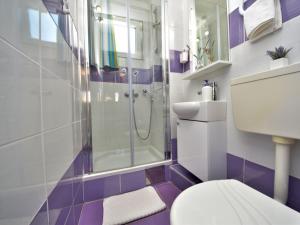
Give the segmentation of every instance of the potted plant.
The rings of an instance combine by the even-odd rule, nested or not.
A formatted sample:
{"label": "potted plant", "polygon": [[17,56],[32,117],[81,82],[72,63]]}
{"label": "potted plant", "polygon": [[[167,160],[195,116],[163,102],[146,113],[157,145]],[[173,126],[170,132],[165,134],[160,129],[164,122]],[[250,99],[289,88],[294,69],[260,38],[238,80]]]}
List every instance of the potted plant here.
{"label": "potted plant", "polygon": [[288,58],[286,57],[288,53],[293,49],[291,48],[287,49],[282,46],[281,46],[277,48],[276,46],[275,51],[267,51],[267,55],[271,57],[272,59],[271,63],[270,64],[270,68],[273,69],[274,69],[286,66],[290,63],[288,63]]}

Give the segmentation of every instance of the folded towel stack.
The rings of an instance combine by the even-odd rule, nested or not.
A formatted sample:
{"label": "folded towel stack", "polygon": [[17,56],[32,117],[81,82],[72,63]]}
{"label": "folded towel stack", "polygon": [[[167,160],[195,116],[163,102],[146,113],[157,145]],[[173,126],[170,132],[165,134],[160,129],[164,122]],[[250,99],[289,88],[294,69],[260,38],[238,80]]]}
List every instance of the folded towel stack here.
{"label": "folded towel stack", "polygon": [[282,27],[282,18],[281,11],[280,0],[256,0],[246,11],[240,10],[244,16],[244,21],[246,32],[248,39],[254,41],[268,34],[277,30]]}

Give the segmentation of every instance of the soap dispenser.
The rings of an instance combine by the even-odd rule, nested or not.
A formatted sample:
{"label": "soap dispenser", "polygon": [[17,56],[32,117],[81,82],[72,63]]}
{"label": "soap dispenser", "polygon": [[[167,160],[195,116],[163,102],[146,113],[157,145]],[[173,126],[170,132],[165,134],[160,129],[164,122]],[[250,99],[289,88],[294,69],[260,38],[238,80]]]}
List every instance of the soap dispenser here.
{"label": "soap dispenser", "polygon": [[213,92],[212,88],[209,83],[208,80],[206,80],[203,82],[202,93],[202,101],[212,101],[213,99]]}

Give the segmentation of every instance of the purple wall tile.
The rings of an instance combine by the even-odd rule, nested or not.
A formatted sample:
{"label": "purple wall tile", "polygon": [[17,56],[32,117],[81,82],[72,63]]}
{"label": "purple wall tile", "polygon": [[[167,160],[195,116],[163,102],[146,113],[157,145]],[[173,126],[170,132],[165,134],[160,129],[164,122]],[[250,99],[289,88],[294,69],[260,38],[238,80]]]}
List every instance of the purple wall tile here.
{"label": "purple wall tile", "polygon": [[183,72],[186,72],[190,70],[190,61],[186,62],[188,63],[183,64]]}
{"label": "purple wall tile", "polygon": [[172,159],[173,161],[177,161],[177,140],[178,139],[175,138],[171,139],[171,147]]}
{"label": "purple wall tile", "polygon": [[298,0],[280,0],[281,4],[282,14],[282,18],[283,22],[285,22],[291,19],[300,15],[300,1]]}
{"label": "purple wall tile", "polygon": [[269,197],[273,197],[274,191],[274,171],[270,169],[260,165],[251,162],[246,160],[245,163],[245,169],[244,180],[245,184],[246,184],[263,193],[269,196]]}
{"label": "purple wall tile", "polygon": [[230,48],[232,48],[244,42],[245,37],[244,36],[245,32],[244,31],[244,23],[243,18],[239,13],[238,7],[237,9],[230,13],[229,18],[229,25],[230,43]]}
{"label": "purple wall tile", "polygon": [[113,176],[92,180],[89,180],[84,182],[84,201],[87,202],[96,200],[104,198],[110,196],[115,195],[120,193],[120,191],[119,176],[117,175]]}
{"label": "purple wall tile", "polygon": [[230,179],[235,179],[240,181],[243,182],[244,163],[244,159],[241,158],[227,153],[227,178]]}
{"label": "purple wall tile", "polygon": [[163,80],[163,69],[161,65],[154,65],[154,82],[162,82]]}
{"label": "purple wall tile", "polygon": [[300,179],[290,176],[289,181],[289,194],[287,204],[290,207],[300,212]]}
{"label": "purple wall tile", "polygon": [[248,9],[255,1],[256,0],[246,0],[248,1],[244,2],[244,10]]}
{"label": "purple wall tile", "polygon": [[47,207],[47,203],[45,202],[41,208],[35,216],[33,220],[30,225],[48,225],[48,216]]}
{"label": "purple wall tile", "polygon": [[165,176],[165,166],[161,166],[157,167],[146,169],[146,176],[147,178],[150,182],[151,185],[156,184],[161,183],[166,181]]}
{"label": "purple wall tile", "polygon": [[79,225],[102,225],[103,219],[103,201],[101,200],[92,202],[88,203],[85,203],[83,206],[81,216],[79,221]]}
{"label": "purple wall tile", "polygon": [[58,184],[51,193],[49,197],[48,198],[48,202],[49,210],[52,210],[64,208],[72,205],[73,201],[72,190],[72,181],[70,180],[66,180],[64,181],[60,181]]}
{"label": "purple wall tile", "polygon": [[[227,179],[235,179],[239,180],[243,183],[243,176],[244,178],[244,182],[248,185],[261,192],[273,198],[274,180],[274,170],[265,167],[243,159],[233,155],[227,153]],[[287,204],[290,207],[300,212],[300,179],[290,176],[289,181],[289,194]],[[245,169],[243,167],[245,161]]]}
{"label": "purple wall tile", "polygon": [[142,188],[146,186],[146,180],[145,171],[143,170],[135,172],[120,175],[121,177],[121,193],[122,193],[133,191]]}
{"label": "purple wall tile", "polygon": [[195,184],[193,183],[188,180],[183,176],[176,171],[172,169],[170,170],[171,176],[171,180],[180,190],[184,190],[188,188],[193,185]]}
{"label": "purple wall tile", "polygon": [[81,182],[79,186],[78,184],[78,186],[77,192],[75,192],[74,198],[73,196],[74,205],[83,204],[84,201],[83,196],[83,182]]}
{"label": "purple wall tile", "polygon": [[176,198],[181,192],[175,185],[170,182],[166,182],[154,186],[154,187],[163,201],[165,202],[169,210],[170,210],[173,203]]}
{"label": "purple wall tile", "polygon": [[[121,73],[122,69],[118,70],[112,70],[108,68],[106,70],[100,71],[98,70],[96,66],[92,65],[90,67],[90,77],[91,81],[98,82],[122,83],[128,84],[128,76],[129,75]],[[158,82],[162,82],[163,79],[162,74],[162,66],[160,65],[154,65],[153,67],[149,69],[133,68],[132,71],[132,83],[135,84],[152,84],[153,81]]]}
{"label": "purple wall tile", "polygon": [[176,171],[188,179],[195,184],[203,182],[200,179],[186,169],[182,166],[179,164],[174,164],[170,166],[171,169]]}
{"label": "purple wall tile", "polygon": [[69,213],[70,213],[71,207],[65,207],[67,208],[57,209],[53,209],[50,211],[49,212],[49,224],[61,225],[65,225],[65,224],[67,221]]}
{"label": "purple wall tile", "polygon": [[171,178],[170,165],[166,165],[164,166],[165,172],[165,177],[166,181],[171,181]]}
{"label": "purple wall tile", "polygon": [[184,69],[183,68],[183,64],[180,63],[180,53],[182,52],[175,50],[171,50],[169,51],[170,65],[170,72],[179,73],[183,73]]}

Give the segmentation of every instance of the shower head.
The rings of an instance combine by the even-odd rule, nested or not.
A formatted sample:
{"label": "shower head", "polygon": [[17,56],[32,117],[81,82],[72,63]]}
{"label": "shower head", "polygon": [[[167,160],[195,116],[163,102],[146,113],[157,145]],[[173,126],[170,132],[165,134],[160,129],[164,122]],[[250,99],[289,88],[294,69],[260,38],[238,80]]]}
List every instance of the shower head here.
{"label": "shower head", "polygon": [[93,13],[95,20],[100,22],[101,21],[103,20],[102,15],[102,9],[101,5],[96,5],[92,7]]}

